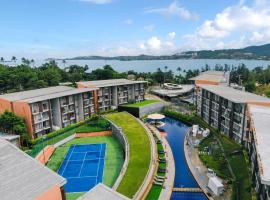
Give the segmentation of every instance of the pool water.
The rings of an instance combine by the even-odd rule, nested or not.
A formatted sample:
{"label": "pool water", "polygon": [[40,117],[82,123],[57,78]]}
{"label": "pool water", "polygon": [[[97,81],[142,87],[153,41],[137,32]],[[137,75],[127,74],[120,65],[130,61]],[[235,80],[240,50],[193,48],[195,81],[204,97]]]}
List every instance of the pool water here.
{"label": "pool water", "polygon": [[[162,129],[167,133],[167,137],[166,138],[171,147],[175,162],[175,174],[174,187],[176,188],[180,187],[191,188],[197,188],[199,187],[196,181],[191,173],[187,164],[186,161],[184,153],[184,144],[185,136],[189,127],[185,124],[178,120],[171,118],[167,117],[162,121],[166,123],[165,124],[165,125]],[[179,192],[173,192],[171,198],[173,200],[207,200],[207,197],[202,193]]]}

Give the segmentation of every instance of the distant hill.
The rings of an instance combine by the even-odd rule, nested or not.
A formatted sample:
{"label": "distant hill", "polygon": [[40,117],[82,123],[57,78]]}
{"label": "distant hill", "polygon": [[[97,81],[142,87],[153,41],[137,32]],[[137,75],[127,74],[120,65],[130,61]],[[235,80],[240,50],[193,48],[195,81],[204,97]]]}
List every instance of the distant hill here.
{"label": "distant hill", "polygon": [[106,57],[100,56],[83,56],[64,59],[67,60],[119,60],[123,61],[138,60],[163,60],[186,59],[247,59],[266,60],[270,60],[270,44],[264,44],[266,45],[256,46],[250,46],[245,48],[239,49],[235,49],[213,50],[190,51],[188,51],[171,55],[165,55],[157,56],[149,55],[127,56]]}

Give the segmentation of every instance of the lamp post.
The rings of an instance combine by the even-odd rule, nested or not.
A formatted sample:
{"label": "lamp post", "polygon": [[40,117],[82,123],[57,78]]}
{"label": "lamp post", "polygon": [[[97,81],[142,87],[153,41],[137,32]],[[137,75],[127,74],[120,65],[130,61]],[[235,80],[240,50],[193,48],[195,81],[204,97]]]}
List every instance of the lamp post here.
{"label": "lamp post", "polygon": [[42,138],[43,154],[44,166],[46,162],[45,157],[44,145],[44,141],[47,137],[47,135],[43,135]]}

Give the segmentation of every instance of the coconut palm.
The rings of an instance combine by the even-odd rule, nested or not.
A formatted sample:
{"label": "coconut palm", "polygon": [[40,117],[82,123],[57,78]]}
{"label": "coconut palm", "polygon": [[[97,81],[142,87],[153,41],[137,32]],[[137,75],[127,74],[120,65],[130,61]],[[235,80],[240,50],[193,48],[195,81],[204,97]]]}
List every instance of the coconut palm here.
{"label": "coconut palm", "polygon": [[33,59],[31,59],[30,62],[32,65],[33,68],[35,64],[35,60]]}
{"label": "coconut palm", "polygon": [[65,69],[66,60],[64,59],[63,58],[62,62],[64,66]]}
{"label": "coconut palm", "polygon": [[13,63],[16,64],[17,58],[14,56],[12,56],[11,61],[15,62]]}

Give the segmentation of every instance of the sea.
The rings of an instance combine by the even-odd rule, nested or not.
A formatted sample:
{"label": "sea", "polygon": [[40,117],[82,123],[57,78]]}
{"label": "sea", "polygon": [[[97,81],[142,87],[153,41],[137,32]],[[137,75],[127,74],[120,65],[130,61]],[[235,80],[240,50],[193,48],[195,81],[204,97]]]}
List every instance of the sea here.
{"label": "sea", "polygon": [[[230,66],[237,66],[241,64],[245,64],[249,69],[252,69],[259,66],[265,68],[270,65],[270,61],[262,60],[246,60],[224,59],[180,59],[176,60],[136,60],[130,61],[108,60],[66,60],[65,64],[60,60],[57,61],[58,65],[62,68],[69,66],[74,64],[83,66],[88,65],[90,71],[94,70],[101,67],[105,65],[109,65],[113,67],[116,71],[121,72],[125,72],[131,70],[138,72],[154,72],[160,67],[163,71],[166,65],[170,71],[171,70],[176,73],[179,66],[182,70],[182,71],[192,69],[190,70],[196,69],[200,69],[208,65],[213,69],[217,65],[224,65],[226,64]],[[39,66],[47,61],[44,60],[35,60],[35,66]]]}

